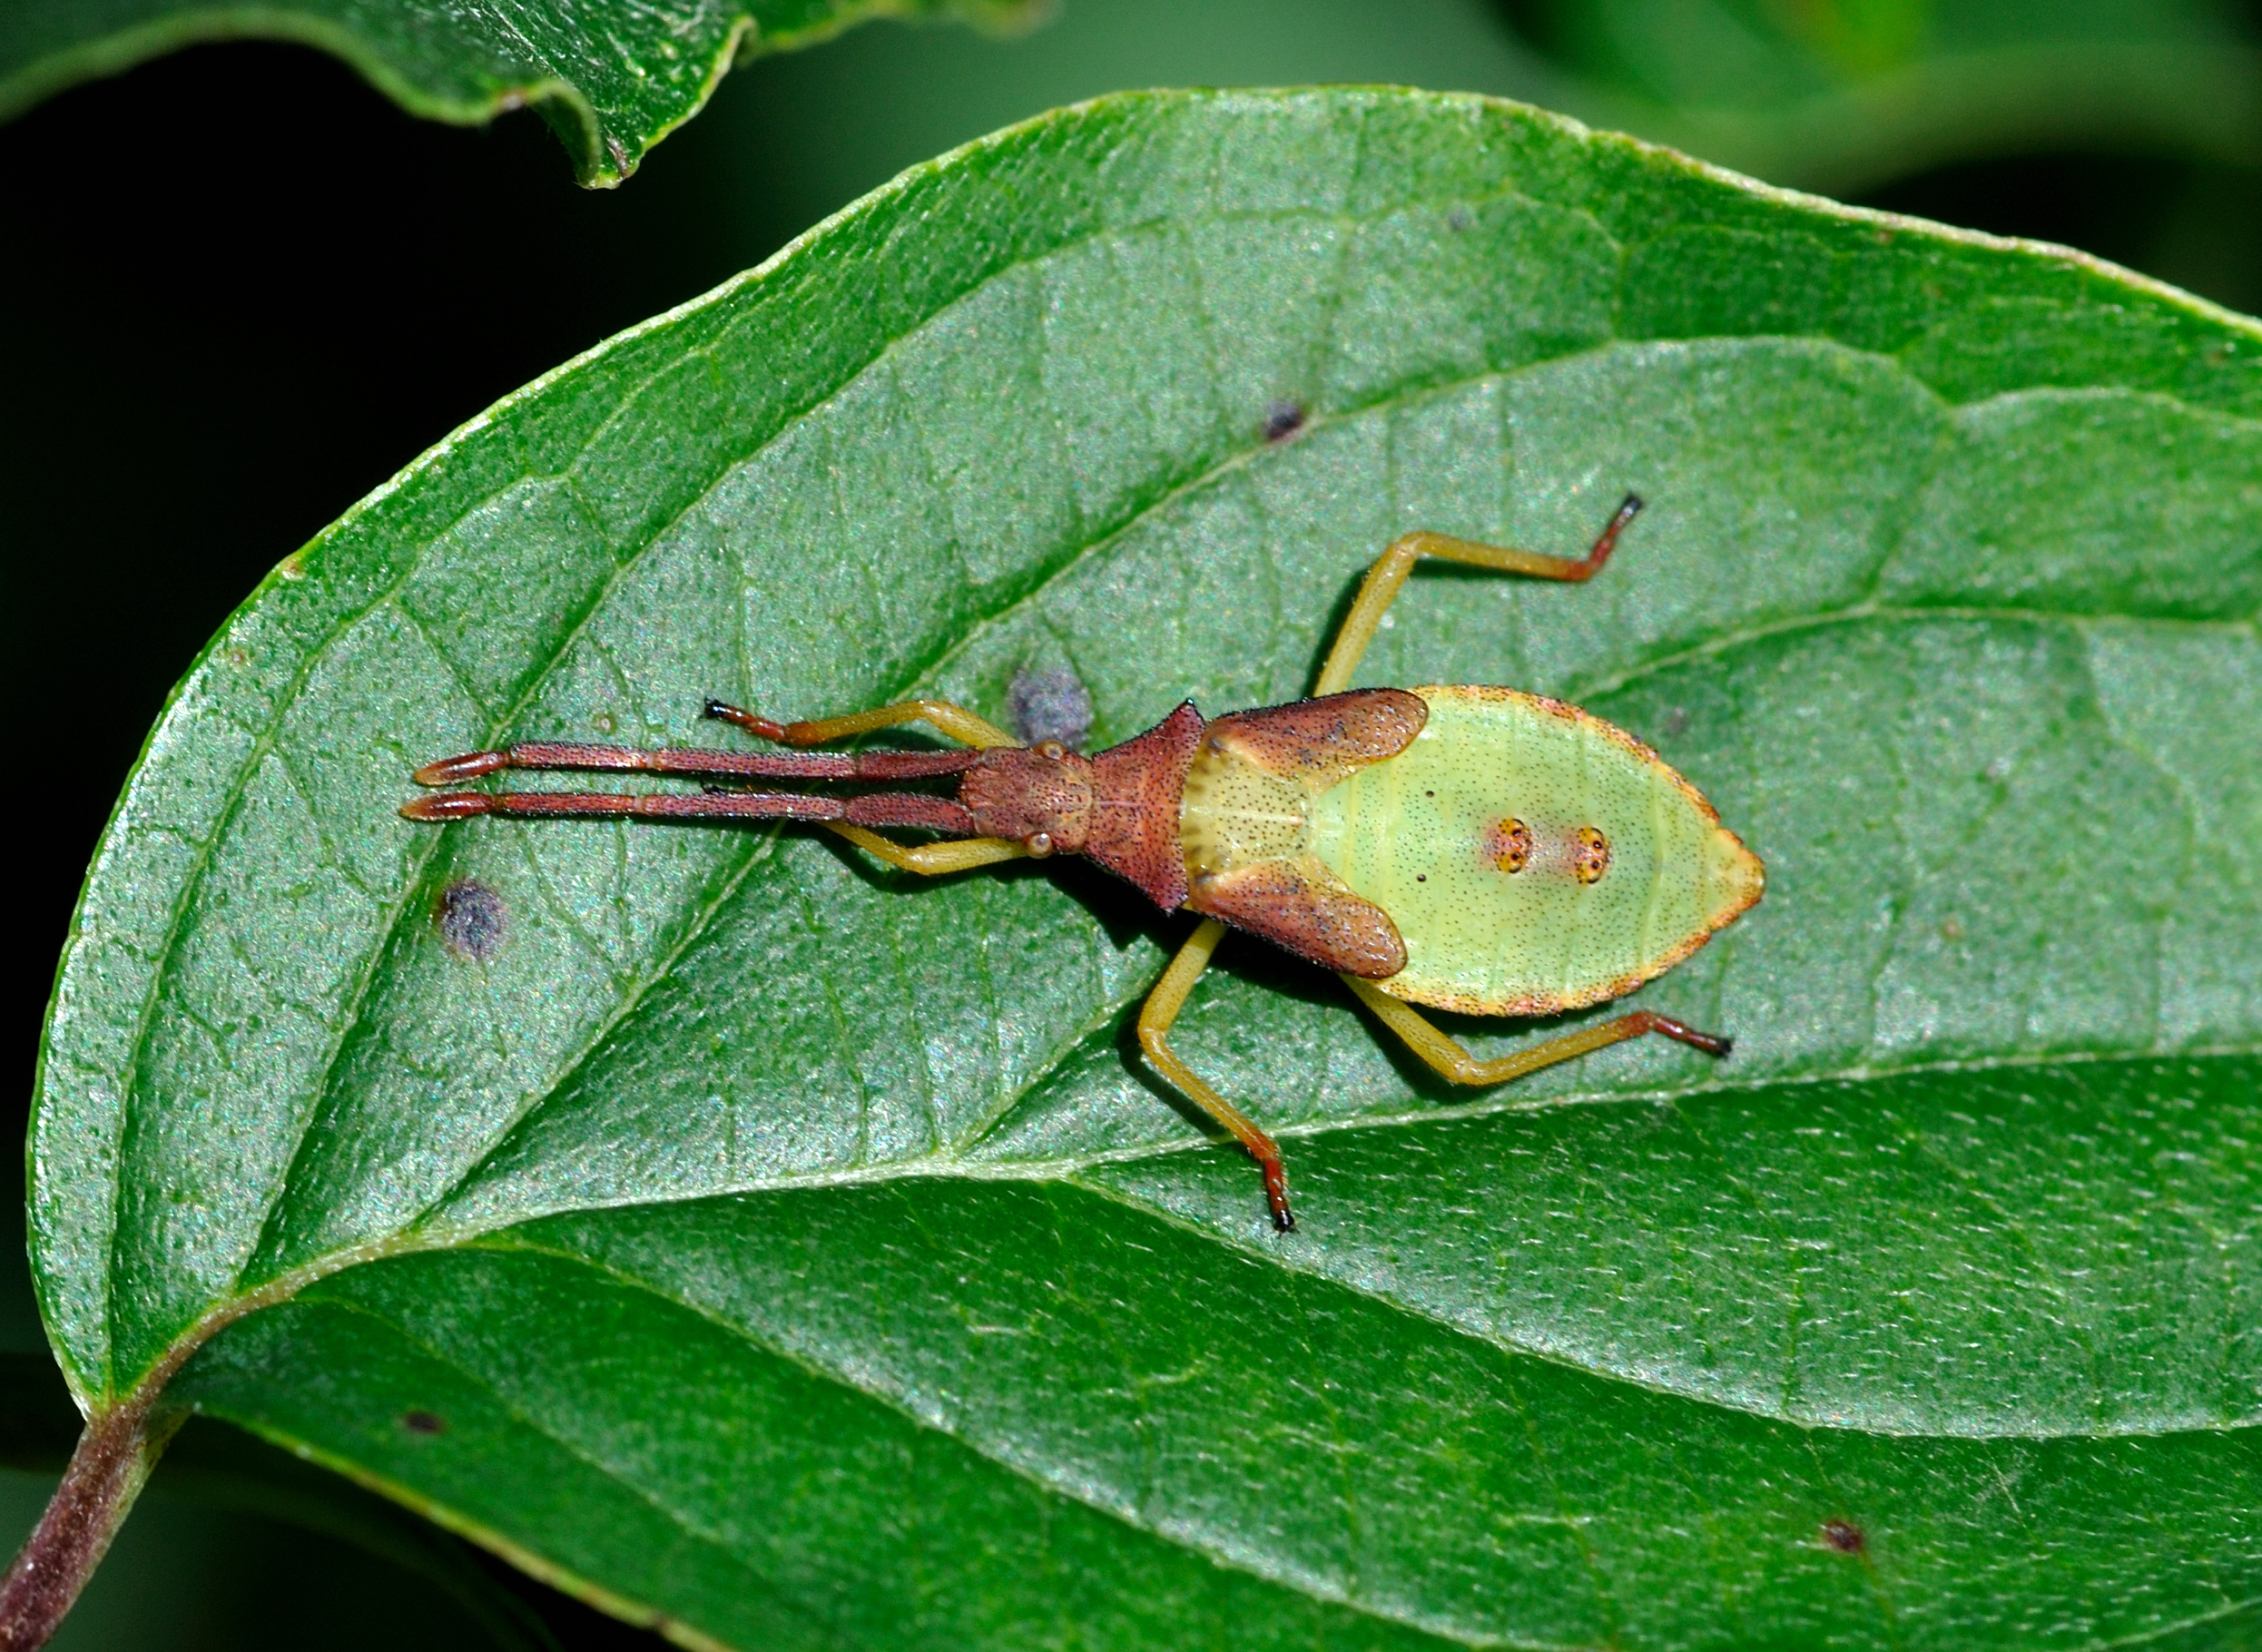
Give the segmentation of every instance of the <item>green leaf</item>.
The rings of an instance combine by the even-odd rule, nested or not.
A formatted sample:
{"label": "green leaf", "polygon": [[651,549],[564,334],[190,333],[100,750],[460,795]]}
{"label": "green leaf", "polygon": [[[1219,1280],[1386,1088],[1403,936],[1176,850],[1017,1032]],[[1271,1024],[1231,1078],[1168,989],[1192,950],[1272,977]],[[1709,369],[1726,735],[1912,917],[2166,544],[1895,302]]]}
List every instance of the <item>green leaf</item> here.
{"label": "green leaf", "polygon": [[674,0],[660,6],[605,0],[573,5],[530,0],[473,7],[438,0],[273,0],[259,6],[201,4],[196,0],[16,0],[0,12],[0,121],[82,81],[113,73],[196,42],[253,37],[297,42],[334,53],[414,115],[457,123],[482,123],[505,111],[535,104],[566,145],[584,185],[613,186],[634,171],[650,146],[700,111],[728,69],[756,55],[819,42],[872,16],[953,16],[996,29],[1024,25],[1040,13],[1044,0]]}
{"label": "green leaf", "polygon": [[[565,367],[458,432],[277,570],[182,683],[103,841],[60,976],[33,1127],[33,1253],[44,1315],[72,1384],[100,1416],[200,1344],[172,1395],[329,1464],[692,1644],[788,1646],[2217,1645],[2262,1629],[2262,328],[2091,261],[1791,198],[1528,110],[1468,97],[1343,91],[1116,97],[1041,119],[910,172],[767,266]],[[1571,551],[1630,487],[1651,506],[1590,586],[1420,573],[1366,662],[1367,682],[1505,682],[1578,701],[1658,744],[1769,863],[1767,900],[1640,1000],[1736,1037],[1727,1065],[1645,1039],[1490,1093],[1448,1090],[1382,1043],[1334,982],[1238,939],[1182,1021],[1181,1052],[1284,1138],[1303,1227],[1272,1235],[1249,1163],[1195,1132],[1137,1061],[1127,1021],[1183,929],[1089,868],[1048,864],[924,883],[802,833],[398,820],[413,763],[521,735],[713,742],[706,693],[816,715],[934,689],[1000,719],[1019,673],[1074,671],[1112,742],[1193,696],[1211,713],[1297,695],[1366,562],[1411,526]],[[1486,1054],[1530,1030],[1462,1022]]]}
{"label": "green leaf", "polygon": [[1867,186],[1945,162],[2041,148],[2170,149],[2247,164],[2262,156],[2262,59],[2248,20],[2225,0],[1502,0],[1528,36],[1587,83],[1577,93],[1583,112],[1780,182],[1842,191]]}

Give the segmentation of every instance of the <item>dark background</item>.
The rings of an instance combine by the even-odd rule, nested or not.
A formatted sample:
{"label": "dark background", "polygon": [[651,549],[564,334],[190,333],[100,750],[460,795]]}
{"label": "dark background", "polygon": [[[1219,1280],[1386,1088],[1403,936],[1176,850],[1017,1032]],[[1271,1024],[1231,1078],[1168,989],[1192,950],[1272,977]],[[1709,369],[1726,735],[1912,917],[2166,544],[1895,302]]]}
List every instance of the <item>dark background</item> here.
{"label": "dark background", "polygon": [[[336,62],[305,49],[251,44],[201,47],[62,95],[12,124],[0,243],[0,560],[7,583],[7,704],[46,749],[19,754],[19,983],[7,998],[0,1134],[20,1132],[51,973],[94,839],[168,689],[266,570],[445,433],[511,389],[614,332],[715,285],[904,165],[1038,109],[1119,85],[1397,80],[1515,93],[1512,50],[1487,58],[1466,39],[1412,35],[1389,0],[1175,6],[1169,0],[1068,0],[1056,25],[1018,43],[884,24],[730,75],[710,110],[669,139],[619,191],[582,192],[557,143],[531,113],[467,131],[414,122]],[[293,1503],[286,1474],[234,1440],[198,1441],[193,1424],[56,1647],[363,1646],[660,1645],[379,1505]],[[2262,308],[2262,172],[2170,153],[2018,154],[1906,176],[1859,199],[1906,213],[2080,247],[2251,311]],[[0,1231],[0,1352],[15,1355],[18,1394],[0,1396],[1,1459],[34,1465],[67,1448],[70,1421],[33,1314],[14,1200]],[[53,1480],[0,1471],[0,1537],[28,1529]],[[522,1609],[541,1623],[498,1639],[491,1614]]]}

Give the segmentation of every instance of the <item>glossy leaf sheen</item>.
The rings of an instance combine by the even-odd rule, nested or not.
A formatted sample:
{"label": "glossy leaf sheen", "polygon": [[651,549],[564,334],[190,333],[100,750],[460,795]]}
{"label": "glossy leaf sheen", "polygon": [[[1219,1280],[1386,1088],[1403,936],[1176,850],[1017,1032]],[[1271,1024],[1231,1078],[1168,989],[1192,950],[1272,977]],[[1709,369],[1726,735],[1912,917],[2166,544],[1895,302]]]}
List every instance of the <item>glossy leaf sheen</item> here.
{"label": "glossy leaf sheen", "polygon": [[584,184],[614,185],[635,169],[648,147],[698,112],[733,61],[818,40],[874,15],[956,15],[998,27],[1028,19],[1033,0],[664,0],[658,5],[605,0],[566,5],[534,0],[463,5],[445,0],[277,0],[254,7],[187,0],[15,0],[0,12],[0,119],[63,89],[200,41],[248,37],[294,41],[331,51],[414,114],[459,123],[482,123],[506,110],[536,103],[567,146]]}
{"label": "glossy leaf sheen", "polygon": [[[35,1268],[74,1385],[102,1405],[250,1292],[304,1286],[220,1332],[174,1392],[374,1482],[627,1609],[734,1646],[2052,1646],[2257,1631],[2262,1345],[2262,330],[2100,265],[1785,197],[1510,105],[1404,93],[1126,96],[1046,118],[912,172],[765,268],[566,367],[456,435],[278,571],[181,687],[102,849],[59,986],[34,1133]],[[1303,1227],[1272,1236],[1248,1163],[1200,1137],[1129,1056],[1128,1017],[1185,926],[1073,865],[914,884],[805,834],[397,820],[412,762],[519,735],[719,742],[703,694],[816,715],[933,688],[1000,718],[1017,671],[1072,669],[1112,742],[1193,695],[1210,712],[1295,696],[1365,562],[1409,527],[1576,550],[1628,487],[1650,502],[1603,579],[1575,589],[1428,570],[1366,662],[1369,683],[1500,682],[1576,700],[1657,743],[1768,861],[1767,900],[1640,1000],[1737,1038],[1730,1063],[1644,1040],[1489,1094],[1449,1091],[1381,1044],[1333,982],[1238,939],[1190,1006],[1179,1047],[1286,1140]],[[1463,1022],[1488,1054],[1529,1029]]]}

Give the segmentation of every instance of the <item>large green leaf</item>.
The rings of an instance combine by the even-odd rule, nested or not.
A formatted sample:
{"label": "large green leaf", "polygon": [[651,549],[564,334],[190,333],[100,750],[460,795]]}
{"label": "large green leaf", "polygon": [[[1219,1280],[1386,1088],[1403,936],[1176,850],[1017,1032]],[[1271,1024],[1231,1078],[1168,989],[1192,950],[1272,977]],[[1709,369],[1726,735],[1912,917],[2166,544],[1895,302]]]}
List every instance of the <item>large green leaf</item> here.
{"label": "large green leaf", "polygon": [[[1513,106],[1414,93],[1118,97],[1043,119],[914,172],[752,274],[565,368],[463,429],[277,570],[182,684],[103,844],[59,980],[32,1136],[34,1268],[65,1373],[98,1418],[200,1342],[172,1395],[339,1467],[625,1612],[731,1646],[1312,1645],[2214,1645],[2262,1632],[2262,328],[2083,259],[1790,198]],[[1074,670],[1112,742],[1194,695],[1212,712],[1297,694],[1364,562],[1410,526],[1575,549],[1628,487],[1651,503],[1603,579],[1580,589],[1424,572],[1368,658],[1369,682],[1506,682],[1577,699],[1658,743],[1769,862],[1767,900],[1642,999],[1736,1036],[1727,1065],[1645,1040],[1490,1094],[1444,1090],[1384,1047],[1332,981],[1238,941],[1190,1007],[1180,1047],[1286,1140],[1303,1226],[1272,1235],[1248,1163],[1196,1134],[1128,1054],[1126,1019],[1184,927],[1073,865],[912,884],[808,835],[398,820],[411,763],[517,734],[697,741],[707,693],[816,714],[933,687],[999,717],[1019,672]],[[1465,1022],[1486,1051],[1529,1033]]]}
{"label": "large green leaf", "polygon": [[1529,35],[1583,80],[1582,103],[1600,115],[1777,181],[1840,189],[1866,186],[1944,162],[2049,146],[2178,150],[2250,164],[2262,156],[2262,59],[2246,8],[2224,0],[1499,0]]}
{"label": "large green leaf", "polygon": [[66,87],[200,41],[251,37],[296,41],[335,53],[414,114],[459,123],[481,123],[504,111],[535,103],[566,144],[584,184],[612,185],[634,171],[647,149],[698,111],[735,61],[823,39],[872,15],[954,15],[997,27],[1026,22],[1044,0],[668,0],[659,5],[608,0],[569,5],[538,0],[468,6],[446,0],[270,0],[251,6],[201,0],[14,0],[0,10],[0,120]]}

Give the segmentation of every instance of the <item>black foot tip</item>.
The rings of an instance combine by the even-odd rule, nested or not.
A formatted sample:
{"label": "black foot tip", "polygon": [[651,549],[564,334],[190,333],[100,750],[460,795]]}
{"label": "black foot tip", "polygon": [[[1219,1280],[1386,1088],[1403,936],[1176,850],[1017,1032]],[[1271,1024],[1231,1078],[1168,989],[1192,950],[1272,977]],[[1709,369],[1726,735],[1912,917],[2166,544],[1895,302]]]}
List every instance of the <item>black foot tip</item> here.
{"label": "black foot tip", "polygon": [[1717,1040],[1717,1047],[1713,1053],[1719,1058],[1725,1058],[1730,1055],[1734,1047],[1734,1039],[1730,1037],[1722,1037]]}
{"label": "black foot tip", "polygon": [[733,708],[718,698],[709,697],[703,702],[702,714],[704,718],[712,720],[726,720]]}
{"label": "black foot tip", "polygon": [[1275,1230],[1283,1234],[1296,1231],[1296,1223],[1293,1213],[1283,1209],[1274,1213],[1273,1218]]}

